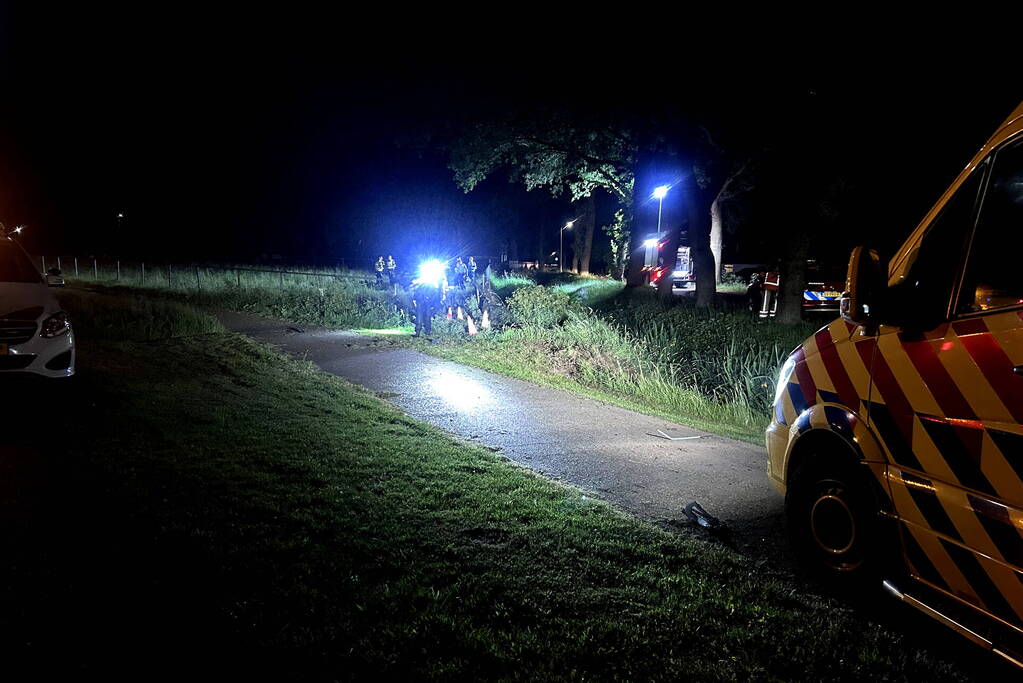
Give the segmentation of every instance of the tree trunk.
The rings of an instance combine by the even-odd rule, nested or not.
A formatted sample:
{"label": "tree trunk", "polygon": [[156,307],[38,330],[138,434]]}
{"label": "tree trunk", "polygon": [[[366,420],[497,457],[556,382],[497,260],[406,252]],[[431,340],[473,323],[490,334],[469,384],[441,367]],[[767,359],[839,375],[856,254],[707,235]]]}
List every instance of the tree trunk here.
{"label": "tree trunk", "polygon": [[806,229],[800,226],[792,234],[786,250],[786,255],[780,266],[780,287],[778,305],[777,321],[784,323],[792,324],[800,322],[802,306],[807,258],[809,247],[809,236]]}
{"label": "tree trunk", "polygon": [[649,227],[645,208],[640,198],[645,190],[641,190],[649,185],[650,168],[653,158],[650,134],[641,132],[637,141],[637,155],[633,169],[634,173],[632,192],[632,200],[627,213],[631,235],[626,262],[626,288],[633,288],[647,284],[648,274],[643,269],[645,262],[645,250],[643,246]]}
{"label": "tree trunk", "polygon": [[686,193],[686,203],[688,207],[688,238],[696,279],[696,307],[701,308],[711,308],[715,301],[716,286],[714,274],[714,258],[710,246],[711,218],[711,206],[719,191],[721,183],[702,190],[695,185],[695,173],[691,171],[687,173],[683,182]]}
{"label": "tree trunk", "polygon": [[580,230],[582,235],[582,242],[580,251],[578,273],[585,275],[590,274],[590,266],[596,217],[595,200],[592,194],[580,200],[581,215],[576,224],[576,230]]}
{"label": "tree trunk", "polygon": [[672,301],[674,296],[673,289],[673,274],[677,260],[677,255],[681,234],[680,226],[671,226],[662,242],[660,266],[667,268],[657,284],[658,298],[666,302]]}
{"label": "tree trunk", "polygon": [[715,283],[719,285],[721,281],[722,263],[723,227],[722,214],[720,203],[720,198],[714,200],[710,207],[711,219],[710,242],[710,249],[714,257],[715,273]]}

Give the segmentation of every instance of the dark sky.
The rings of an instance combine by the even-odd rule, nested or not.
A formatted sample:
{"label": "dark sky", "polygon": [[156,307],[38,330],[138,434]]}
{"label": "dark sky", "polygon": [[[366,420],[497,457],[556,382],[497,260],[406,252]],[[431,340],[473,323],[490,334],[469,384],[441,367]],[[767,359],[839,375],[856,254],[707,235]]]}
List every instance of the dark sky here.
{"label": "dark sky", "polygon": [[[55,18],[39,7],[9,12],[0,29],[0,88],[0,222],[30,225],[24,242],[34,252],[248,260],[270,251],[302,263],[428,249],[494,253],[502,235],[534,233],[536,224],[549,225],[556,243],[556,227],[573,209],[535,191],[529,195],[498,177],[468,196],[455,187],[443,159],[397,143],[472,115],[556,100],[579,107],[645,108],[668,102],[732,122],[750,120],[750,130],[784,119],[793,101],[812,89],[820,103],[819,143],[807,147],[850,176],[848,220],[866,222],[864,232],[906,233],[974,151],[1020,99],[1020,90],[944,75],[932,63],[812,72],[801,62],[780,62],[732,76],[707,63],[653,73],[620,58],[612,65],[579,69],[568,50],[563,60],[532,57],[494,44],[425,39],[412,22],[402,27],[326,17],[223,14],[85,9]],[[747,251],[779,224],[777,202],[761,197],[737,214]],[[116,212],[127,216],[118,230]]]}

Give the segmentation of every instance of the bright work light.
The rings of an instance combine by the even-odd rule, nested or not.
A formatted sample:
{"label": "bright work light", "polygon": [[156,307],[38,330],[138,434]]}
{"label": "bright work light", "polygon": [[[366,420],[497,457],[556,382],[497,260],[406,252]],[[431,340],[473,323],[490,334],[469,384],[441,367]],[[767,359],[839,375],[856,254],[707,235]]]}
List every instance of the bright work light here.
{"label": "bright work light", "polygon": [[429,283],[438,286],[443,278],[446,267],[444,263],[436,259],[433,259],[422,262],[419,266],[418,271],[417,283]]}
{"label": "bright work light", "polygon": [[660,200],[664,198],[668,192],[670,186],[664,185],[655,188],[652,197]]}
{"label": "bright work light", "polygon": [[655,238],[650,238],[643,242],[644,247],[651,248],[657,246],[659,240]]}

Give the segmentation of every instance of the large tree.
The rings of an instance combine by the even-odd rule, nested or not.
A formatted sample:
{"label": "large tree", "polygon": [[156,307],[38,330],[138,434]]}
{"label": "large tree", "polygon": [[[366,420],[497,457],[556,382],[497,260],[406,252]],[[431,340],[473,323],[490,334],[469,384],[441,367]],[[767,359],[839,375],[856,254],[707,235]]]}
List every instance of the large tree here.
{"label": "large tree", "polygon": [[628,224],[633,198],[636,140],[630,129],[610,117],[581,116],[559,111],[533,111],[511,112],[496,119],[474,123],[457,135],[449,149],[449,166],[454,172],[456,183],[467,193],[496,172],[508,170],[511,180],[523,183],[527,190],[542,188],[557,196],[568,193],[573,202],[582,202],[578,216],[582,233],[580,249],[576,250],[579,272],[588,272],[595,220],[592,199],[595,192],[603,190],[610,194],[621,208],[625,230],[609,231],[614,250],[616,240],[627,239]]}
{"label": "large tree", "polygon": [[[528,190],[544,187],[555,196],[568,192],[574,202],[591,197],[598,189],[608,192],[621,206],[614,222],[604,227],[612,241],[612,253],[620,258],[631,253],[626,282],[633,287],[645,282],[640,243],[627,244],[633,231],[633,211],[638,199],[644,199],[667,168],[676,180],[685,203],[685,217],[665,223],[661,251],[672,269],[684,224],[687,229],[697,280],[697,306],[706,307],[713,305],[717,269],[710,243],[713,204],[726,194],[731,182],[742,167],[736,144],[725,145],[709,128],[684,113],[658,111],[648,116],[584,114],[565,110],[553,111],[529,110],[508,113],[499,118],[473,123],[456,136],[449,150],[449,167],[454,171],[456,183],[467,192],[499,170],[507,169],[513,181],[522,182]],[[661,279],[659,293],[664,298],[672,297],[670,276]],[[588,259],[580,258],[578,269],[588,271]],[[582,257],[589,251],[584,243]]]}

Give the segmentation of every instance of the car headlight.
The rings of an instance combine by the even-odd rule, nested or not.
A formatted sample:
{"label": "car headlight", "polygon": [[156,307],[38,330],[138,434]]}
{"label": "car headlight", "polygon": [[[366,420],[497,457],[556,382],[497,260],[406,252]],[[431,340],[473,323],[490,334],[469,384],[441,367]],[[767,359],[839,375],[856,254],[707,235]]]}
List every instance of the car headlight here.
{"label": "car headlight", "polygon": [[776,404],[780,400],[781,396],[784,391],[795,368],[796,364],[794,358],[790,356],[785,362],[780,370],[776,385],[774,400]]}
{"label": "car headlight", "polygon": [[70,319],[67,313],[61,311],[49,317],[43,322],[41,327],[40,336],[47,338],[56,337],[68,333],[71,329]]}

